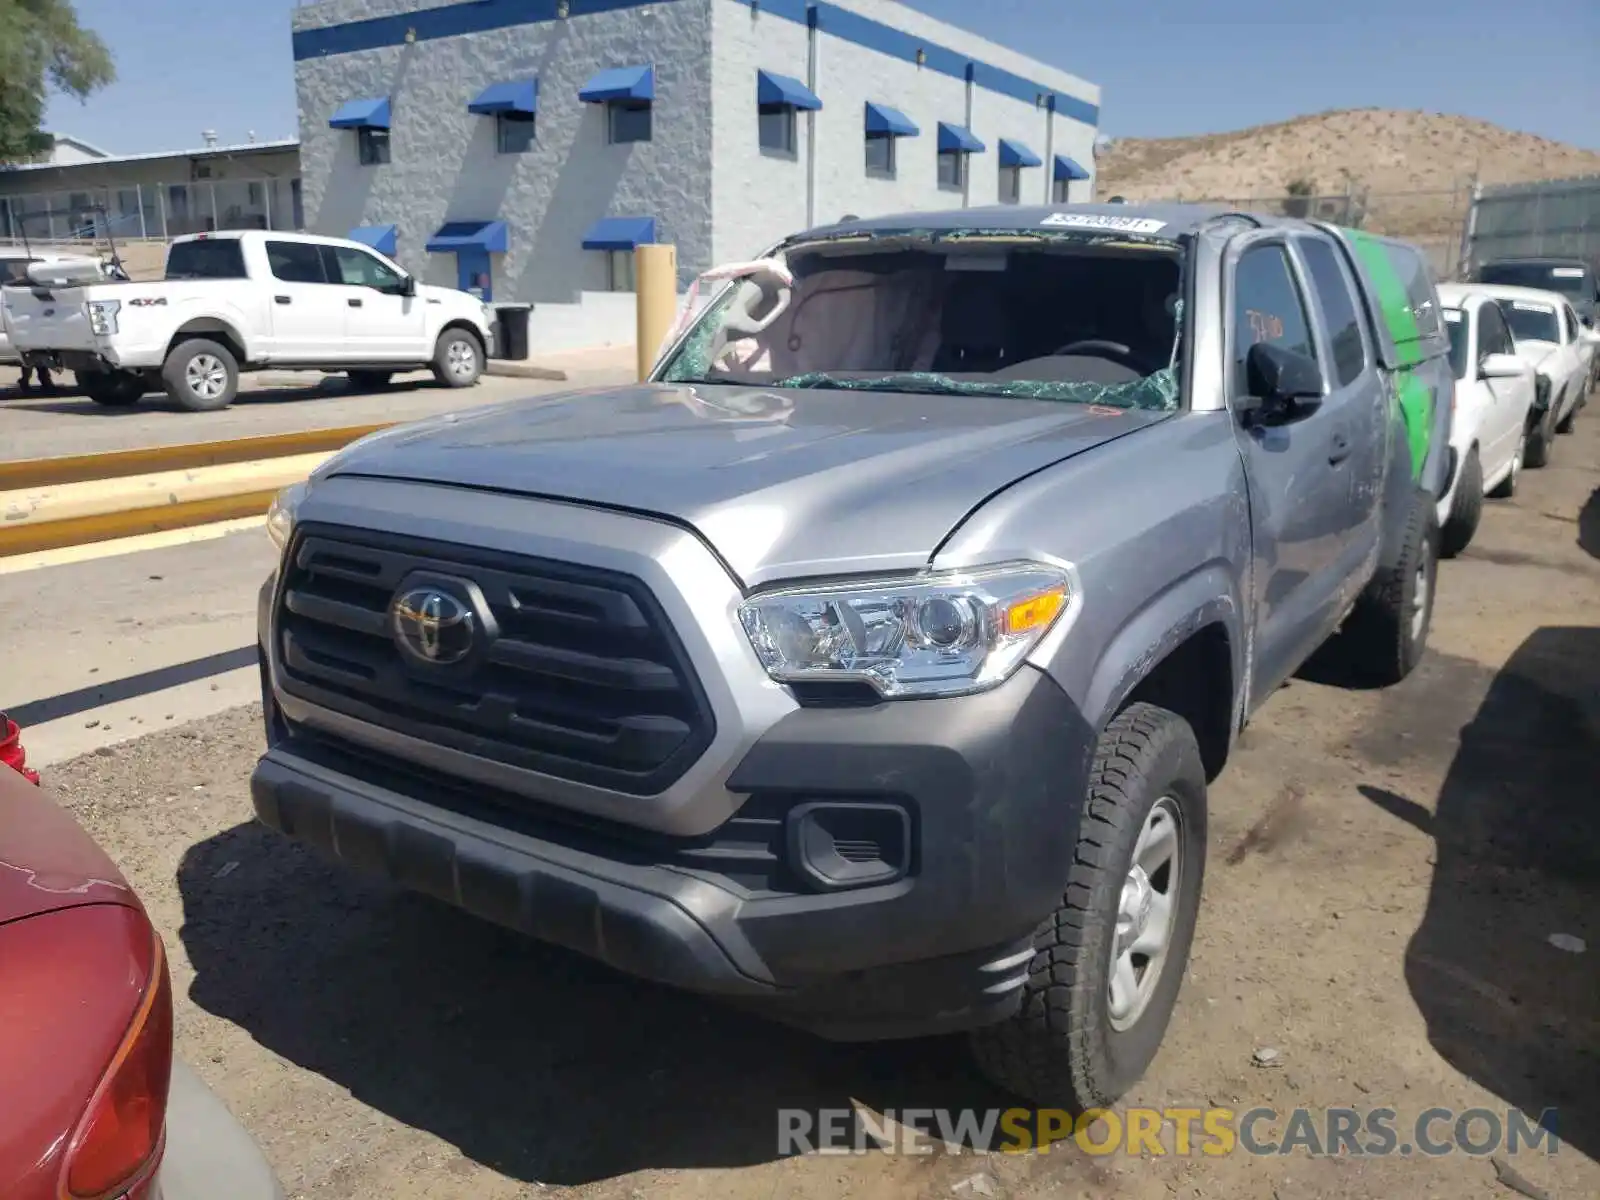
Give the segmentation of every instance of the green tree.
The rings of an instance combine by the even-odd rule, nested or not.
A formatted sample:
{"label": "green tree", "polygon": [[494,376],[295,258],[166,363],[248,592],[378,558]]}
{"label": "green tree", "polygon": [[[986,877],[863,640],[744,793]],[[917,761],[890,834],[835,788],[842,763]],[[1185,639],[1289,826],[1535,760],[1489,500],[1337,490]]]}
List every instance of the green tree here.
{"label": "green tree", "polygon": [[81,99],[115,79],[111,52],[97,34],[80,26],[71,0],[0,0],[0,161],[26,160],[50,151],[51,138],[41,129],[50,88]]}

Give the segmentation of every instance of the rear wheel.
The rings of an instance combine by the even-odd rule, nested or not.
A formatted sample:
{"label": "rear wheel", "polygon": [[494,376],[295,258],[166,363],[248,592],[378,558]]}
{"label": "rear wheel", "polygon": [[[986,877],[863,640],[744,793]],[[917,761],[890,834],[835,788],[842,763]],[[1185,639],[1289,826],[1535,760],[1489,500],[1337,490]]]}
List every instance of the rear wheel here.
{"label": "rear wheel", "polygon": [[385,389],[390,383],[393,372],[384,370],[352,370],[347,373],[352,387],[358,390],[367,391],[375,391]]}
{"label": "rear wheel", "polygon": [[192,338],[178,344],[168,355],[162,374],[167,393],[174,402],[191,411],[212,411],[227,407],[237,395],[239,376],[237,360],[229,349],[220,343],[202,338]]}
{"label": "rear wheel", "polygon": [[1061,904],[1039,928],[1020,1010],[1013,1018],[970,1035],[979,1068],[994,1082],[1035,1103],[1081,1111],[1110,1104],[1141,1078],[1161,1044],[1185,973],[1197,917],[1206,850],[1206,775],[1194,734],[1186,721],[1166,709],[1138,702],[1118,715],[1099,738],[1080,817],[1079,835]]}
{"label": "rear wheel", "polygon": [[1358,673],[1380,685],[1396,684],[1412,672],[1425,650],[1433,609],[1440,535],[1433,500],[1424,493],[1413,496],[1401,555],[1395,564],[1380,567],[1350,615],[1339,638],[1340,646],[1351,655]]}
{"label": "rear wheel", "polygon": [[1442,557],[1453,558],[1466,548],[1472,539],[1480,522],[1484,495],[1482,466],[1476,447],[1468,451],[1456,484],[1449,515],[1440,532],[1440,553]]}
{"label": "rear wheel", "polygon": [[463,329],[453,328],[444,331],[438,340],[432,368],[436,379],[445,386],[455,388],[467,387],[476,383],[483,370],[483,349],[477,338]]}
{"label": "rear wheel", "polygon": [[128,407],[137,403],[146,392],[146,381],[140,373],[119,372],[86,372],[74,374],[76,388],[96,403],[110,407]]}
{"label": "rear wheel", "polygon": [[1527,433],[1525,429],[1521,434],[1508,472],[1498,485],[1488,494],[1492,499],[1509,499],[1515,495],[1522,466],[1525,459],[1528,440]]}

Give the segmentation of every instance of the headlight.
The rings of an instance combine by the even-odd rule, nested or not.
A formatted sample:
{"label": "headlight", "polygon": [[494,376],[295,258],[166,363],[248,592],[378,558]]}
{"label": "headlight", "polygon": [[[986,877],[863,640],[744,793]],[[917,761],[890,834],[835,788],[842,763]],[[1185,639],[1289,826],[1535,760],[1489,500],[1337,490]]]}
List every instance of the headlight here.
{"label": "headlight", "polygon": [[1072,599],[1067,571],[1044,563],[1021,562],[877,584],[839,585],[776,591],[752,597],[738,610],[741,623],[769,676],[780,682],[862,680],[887,697],[944,696],[983,691],[1005,681],[1067,609]]}
{"label": "headlight", "polygon": [[269,507],[266,522],[266,533],[280,551],[286,546],[293,528],[296,513],[308,489],[308,485],[302,481],[282,489],[274,498]]}
{"label": "headlight", "polygon": [[92,332],[99,336],[115,335],[118,331],[117,315],[122,303],[117,300],[89,301],[86,307]]}

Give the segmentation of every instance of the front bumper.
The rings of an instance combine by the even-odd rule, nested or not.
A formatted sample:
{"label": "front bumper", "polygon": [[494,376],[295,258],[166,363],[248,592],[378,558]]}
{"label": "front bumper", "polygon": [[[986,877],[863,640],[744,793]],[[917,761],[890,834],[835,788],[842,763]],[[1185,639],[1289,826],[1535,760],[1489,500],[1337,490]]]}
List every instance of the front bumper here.
{"label": "front bumper", "polygon": [[283,1200],[284,1193],[254,1140],[222,1102],[182,1061],[174,1061],[168,1100],[166,1146],[150,1200],[275,1200]]}
{"label": "front bumper", "polygon": [[[263,668],[269,747],[251,779],[255,810],[262,823],[343,860],[480,916],[650,980],[723,997],[834,1038],[865,1039],[947,1032],[1004,1019],[1018,1008],[1036,925],[1059,904],[1071,858],[1094,735],[1069,699],[1049,677],[1029,667],[985,695],[840,708],[800,708],[777,721],[740,760],[725,784],[728,792],[747,797],[723,827],[699,838],[672,837],[473,787],[287,724]],[[806,854],[793,835],[803,805],[820,803],[898,808],[906,815],[902,871],[889,883],[827,891],[798,868]]]}

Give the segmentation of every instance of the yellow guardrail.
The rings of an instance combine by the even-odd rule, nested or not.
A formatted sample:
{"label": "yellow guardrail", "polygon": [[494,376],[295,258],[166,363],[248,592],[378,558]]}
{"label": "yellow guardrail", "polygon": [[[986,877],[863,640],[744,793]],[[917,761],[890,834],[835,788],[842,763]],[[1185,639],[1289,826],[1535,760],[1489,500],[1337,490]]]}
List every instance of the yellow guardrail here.
{"label": "yellow guardrail", "polygon": [[358,438],[394,424],[387,422],[237,438],[221,441],[6,462],[0,462],[0,558],[263,514],[277,490],[308,475],[324,458]]}

